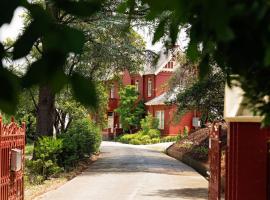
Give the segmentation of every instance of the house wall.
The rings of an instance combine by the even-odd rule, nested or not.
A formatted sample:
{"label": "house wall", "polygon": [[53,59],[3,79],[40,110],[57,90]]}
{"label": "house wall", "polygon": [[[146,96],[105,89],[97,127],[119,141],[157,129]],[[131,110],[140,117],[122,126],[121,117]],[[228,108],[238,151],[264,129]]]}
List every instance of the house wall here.
{"label": "house wall", "polygon": [[161,72],[156,75],[155,84],[157,87],[155,89],[155,95],[158,96],[167,91],[168,91],[168,82],[172,75],[172,73],[170,72]]}
{"label": "house wall", "polygon": [[130,73],[126,70],[123,72],[122,79],[122,84],[125,85],[130,85],[131,83],[131,77]]}
{"label": "house wall", "polygon": [[192,112],[186,113],[179,121],[175,121],[174,116],[175,113],[177,109],[175,105],[174,106],[162,105],[157,105],[155,106],[147,106],[147,110],[152,116],[156,117],[155,115],[156,111],[163,110],[164,110],[164,128],[165,129],[161,130],[163,136],[172,135],[176,135],[180,133],[180,130],[182,134],[183,133],[184,127],[187,126],[190,131],[193,127],[192,126],[192,120],[193,116],[194,116]]}

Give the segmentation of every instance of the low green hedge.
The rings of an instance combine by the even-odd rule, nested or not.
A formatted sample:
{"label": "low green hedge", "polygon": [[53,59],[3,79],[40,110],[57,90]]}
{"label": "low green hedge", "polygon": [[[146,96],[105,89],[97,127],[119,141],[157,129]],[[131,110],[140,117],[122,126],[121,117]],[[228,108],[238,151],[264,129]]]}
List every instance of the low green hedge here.
{"label": "low green hedge", "polygon": [[155,129],[150,129],[148,133],[146,133],[142,131],[140,131],[134,134],[126,134],[122,135],[117,138],[116,137],[116,141],[123,143],[136,145],[140,145],[153,144],[165,142],[173,142],[177,141],[181,139],[179,136],[171,136],[161,137],[160,135],[160,131]]}

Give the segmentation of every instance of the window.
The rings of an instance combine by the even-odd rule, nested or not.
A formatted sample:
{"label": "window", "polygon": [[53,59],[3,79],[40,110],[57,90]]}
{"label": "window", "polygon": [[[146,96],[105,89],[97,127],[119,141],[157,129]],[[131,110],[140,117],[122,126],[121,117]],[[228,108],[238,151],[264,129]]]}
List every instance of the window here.
{"label": "window", "polygon": [[170,66],[167,68],[171,68],[172,69],[174,64],[171,60],[168,64]]}
{"label": "window", "polygon": [[136,80],[135,83],[136,91],[139,91],[139,80]]}
{"label": "window", "polygon": [[151,97],[152,95],[152,80],[150,79],[148,79],[148,92],[147,90],[148,97]]}
{"label": "window", "polygon": [[114,85],[112,85],[110,91],[110,98],[114,98]]}
{"label": "window", "polygon": [[158,128],[160,129],[164,129],[164,111],[156,111],[156,118],[158,119],[159,123]]}

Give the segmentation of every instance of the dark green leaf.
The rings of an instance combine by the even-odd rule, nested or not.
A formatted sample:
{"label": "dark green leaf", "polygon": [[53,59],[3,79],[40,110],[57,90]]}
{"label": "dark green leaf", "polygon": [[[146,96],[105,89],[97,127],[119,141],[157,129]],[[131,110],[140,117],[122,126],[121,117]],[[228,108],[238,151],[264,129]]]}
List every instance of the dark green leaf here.
{"label": "dark green leaf", "polygon": [[[28,88],[34,85],[40,84],[49,83],[52,89],[56,92],[60,90],[64,85],[67,81],[64,74],[63,69],[62,67],[65,61],[65,55],[57,53],[58,52],[50,52],[52,53],[47,53],[39,60],[35,62],[30,66],[29,67],[27,73],[23,76],[22,81],[22,86],[26,88]],[[59,81],[56,80],[59,78]]]}
{"label": "dark green leaf", "polygon": [[270,47],[269,45],[266,49],[264,58],[264,62],[265,66],[270,66]]}
{"label": "dark green leaf", "polygon": [[51,29],[51,30],[45,37],[45,42],[46,48],[52,50],[61,52],[65,54],[70,52],[77,53],[81,53],[85,42],[85,38],[84,33],[76,29],[67,26],[61,25],[54,25]]}
{"label": "dark green leaf", "polygon": [[161,20],[156,29],[154,35],[153,39],[152,44],[156,43],[159,39],[160,41],[160,38],[164,36],[165,28],[165,26],[167,22],[167,18],[165,18]]}
{"label": "dark green leaf", "polygon": [[195,41],[191,40],[189,44],[186,52],[187,54],[188,59],[193,62],[195,62],[199,59],[200,53],[198,49],[198,45]]}
{"label": "dark green leaf", "polygon": [[1,60],[4,56],[5,52],[4,47],[2,43],[0,43],[0,58]]}
{"label": "dark green leaf", "polygon": [[128,6],[127,1],[123,1],[125,2],[120,3],[118,7],[117,6],[117,11],[120,13],[125,13],[126,9],[127,11]]}
{"label": "dark green leaf", "polygon": [[74,96],[84,105],[94,107],[98,106],[97,105],[97,101],[98,101],[97,97],[96,90],[94,83],[89,79],[82,76],[76,73],[74,73],[71,78],[71,82],[73,89]]}
{"label": "dark green leaf", "polygon": [[169,33],[171,41],[171,45],[175,45],[176,43],[179,31],[179,25],[177,19],[173,18],[169,27]]}
{"label": "dark green leaf", "polygon": [[200,80],[202,80],[208,76],[210,71],[209,55],[206,55],[202,60],[199,65],[199,76]]}
{"label": "dark green leaf", "polygon": [[79,1],[63,0],[53,0],[59,8],[60,8],[71,14],[82,17],[86,17],[90,16],[100,10],[102,2],[101,0],[83,0]]}
{"label": "dark green leaf", "polygon": [[220,31],[218,28],[218,33],[217,31],[218,36],[221,41],[227,41],[231,40],[235,37],[233,32],[231,28],[229,27],[222,27],[222,28]]}
{"label": "dark green leaf", "polygon": [[54,72],[50,78],[49,84],[52,89],[54,93],[57,93],[61,91],[61,90],[68,82],[67,76],[65,74],[63,70],[60,69],[55,72]]}
{"label": "dark green leaf", "polygon": [[1,28],[2,24],[6,23],[10,23],[11,19],[12,21],[13,14],[15,10],[20,4],[20,0],[1,0],[0,7],[0,26]]}
{"label": "dark green leaf", "polygon": [[0,110],[1,110],[6,113],[10,114],[14,114],[18,102],[18,98],[17,98],[19,91],[19,78],[11,72],[1,66],[0,67],[0,83],[1,87],[0,98]]}
{"label": "dark green leaf", "polygon": [[33,21],[27,28],[21,37],[16,41],[14,45],[13,58],[16,59],[23,57],[27,55],[28,55],[34,44],[41,35],[39,22]]}

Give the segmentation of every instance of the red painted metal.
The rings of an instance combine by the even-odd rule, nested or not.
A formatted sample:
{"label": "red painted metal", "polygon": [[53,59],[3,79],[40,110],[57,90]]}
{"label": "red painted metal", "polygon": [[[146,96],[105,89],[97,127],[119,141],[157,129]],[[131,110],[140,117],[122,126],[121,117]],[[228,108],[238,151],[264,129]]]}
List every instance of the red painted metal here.
{"label": "red painted metal", "polygon": [[270,140],[268,140],[268,156],[267,160],[268,158],[268,163],[267,172],[268,176],[266,177],[268,177],[267,182],[267,192],[268,190],[267,195],[267,200],[270,200]]}
{"label": "red painted metal", "polygon": [[209,150],[210,168],[209,187],[209,200],[220,200],[221,196],[221,143],[220,139],[221,133],[221,127],[218,123],[214,123],[212,129],[212,131],[210,131],[209,144]]}
{"label": "red painted metal", "polygon": [[0,116],[0,200],[23,200],[24,196],[24,188],[23,173],[24,165],[21,170],[17,172],[12,172],[10,169],[11,153],[11,149],[17,148],[22,150],[22,163],[24,163],[25,135],[25,126],[24,122],[21,128],[14,122],[14,118],[12,118],[11,123],[7,125],[2,124],[2,119]]}
{"label": "red painted metal", "polygon": [[228,152],[226,182],[226,200],[265,200],[269,199],[269,180],[267,177],[269,174],[269,156],[268,152],[269,146],[267,143],[270,138],[270,128],[262,129],[260,123],[244,122],[230,122],[229,126],[228,139]]}

